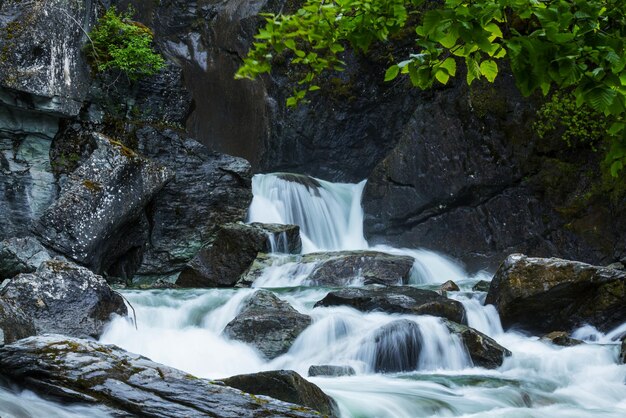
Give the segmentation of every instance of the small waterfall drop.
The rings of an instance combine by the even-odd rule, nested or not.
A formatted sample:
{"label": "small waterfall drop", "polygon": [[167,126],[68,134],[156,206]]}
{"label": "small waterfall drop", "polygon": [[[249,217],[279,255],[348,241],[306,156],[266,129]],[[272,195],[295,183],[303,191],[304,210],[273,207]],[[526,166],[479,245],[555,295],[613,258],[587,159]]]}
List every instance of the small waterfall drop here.
{"label": "small waterfall drop", "polygon": [[300,226],[304,252],[366,249],[367,245],[363,235],[363,213],[360,204],[365,181],[356,184],[332,183],[309,177],[290,174],[258,174],[253,177],[252,182],[253,198],[248,215],[249,222],[295,224]]}

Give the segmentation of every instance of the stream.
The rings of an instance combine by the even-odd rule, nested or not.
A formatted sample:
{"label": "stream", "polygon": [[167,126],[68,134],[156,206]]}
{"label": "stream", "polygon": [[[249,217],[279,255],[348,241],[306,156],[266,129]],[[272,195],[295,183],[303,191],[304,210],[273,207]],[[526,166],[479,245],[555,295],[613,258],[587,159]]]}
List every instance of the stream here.
{"label": "stream", "polygon": [[[311,266],[304,266],[281,252],[285,242],[273,242],[272,264],[264,270],[253,286],[270,289],[300,312],[311,316],[314,322],[301,334],[287,353],[269,361],[248,345],[222,337],[221,331],[238,313],[254,289],[196,289],[126,290],[122,292],[136,310],[137,328],[129,319],[117,317],[111,322],[100,340],[204,378],[217,379],[239,374],[278,369],[293,369],[317,385],[337,401],[342,417],[568,417],[626,417],[626,366],[617,363],[619,337],[626,335],[626,324],[605,335],[588,326],[575,331],[574,336],[588,343],[571,347],[559,347],[516,331],[504,332],[494,306],[484,306],[485,292],[472,292],[472,286],[480,280],[491,280],[489,271],[470,275],[455,261],[435,253],[419,249],[402,249],[383,246],[369,247],[363,235],[363,213],[360,206],[361,195],[365,184],[335,184],[308,178],[288,181],[276,175],[266,174],[253,177],[253,201],[250,207],[249,222],[300,224],[304,253],[327,251],[368,249],[411,256],[415,260],[409,285],[432,290],[447,280],[454,280],[462,289],[458,292],[448,292],[448,296],[461,302],[467,310],[468,325],[490,336],[513,353],[497,371],[474,367],[462,343],[436,317],[378,313],[364,313],[348,307],[312,307],[332,289],[306,286],[306,277]],[[375,355],[371,337],[378,328],[401,317],[414,322],[419,326],[422,347],[416,371],[384,374],[374,372]],[[27,400],[32,416],[84,416],[81,407],[58,407],[29,393],[8,391],[1,396]],[[352,366],[357,375],[338,377],[307,377],[309,366],[323,364]],[[399,350],[397,340],[386,341],[390,353]],[[358,274],[350,285],[360,286]]]}

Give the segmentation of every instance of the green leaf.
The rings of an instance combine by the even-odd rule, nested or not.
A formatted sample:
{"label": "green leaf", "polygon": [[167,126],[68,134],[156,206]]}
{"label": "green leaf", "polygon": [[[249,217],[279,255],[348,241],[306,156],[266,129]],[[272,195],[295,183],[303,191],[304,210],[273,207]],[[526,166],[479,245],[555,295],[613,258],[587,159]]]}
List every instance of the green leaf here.
{"label": "green leaf", "polygon": [[400,69],[401,68],[397,65],[393,65],[386,70],[385,74],[384,81],[390,81],[396,78],[399,73]]}
{"label": "green leaf", "polygon": [[455,58],[450,57],[448,58],[442,62],[441,67],[445,69],[450,76],[454,77],[456,74],[457,67]]}
{"label": "green leaf", "polygon": [[498,66],[496,62],[492,60],[485,60],[480,65],[480,70],[481,72],[489,82],[493,82],[498,74]]}

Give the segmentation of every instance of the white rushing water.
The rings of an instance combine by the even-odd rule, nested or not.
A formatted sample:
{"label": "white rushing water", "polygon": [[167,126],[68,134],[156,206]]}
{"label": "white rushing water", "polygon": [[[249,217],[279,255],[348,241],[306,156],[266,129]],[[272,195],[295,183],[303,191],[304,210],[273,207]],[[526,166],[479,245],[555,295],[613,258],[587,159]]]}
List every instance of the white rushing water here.
{"label": "white rushing water", "polygon": [[[236,316],[254,289],[227,289],[123,291],[137,311],[138,330],[127,319],[117,318],[110,324],[101,340],[205,378],[220,378],[238,374],[277,369],[292,369],[306,377],[309,366],[324,364],[352,366],[358,373],[354,376],[309,378],[338,402],[342,417],[422,417],[426,416],[503,417],[626,417],[626,366],[617,364],[617,341],[626,331],[625,325],[606,335],[588,327],[578,330],[573,336],[585,339],[590,344],[564,348],[514,332],[504,332],[495,308],[483,305],[485,293],[469,291],[473,284],[490,276],[484,272],[472,278],[454,261],[429,251],[400,249],[378,246],[375,250],[415,257],[412,285],[427,288],[451,279],[459,283],[463,291],[448,293],[466,308],[469,325],[489,335],[514,353],[498,370],[489,370],[473,367],[465,349],[457,337],[450,334],[440,319],[428,316],[394,315],[382,313],[363,313],[347,307],[314,307],[328,292],[328,288],[302,287],[312,267],[300,265],[288,256],[278,255],[255,283],[256,287],[268,287],[299,311],[312,317],[313,323],[301,334],[287,353],[269,362],[250,346],[223,337],[221,333],[228,322]],[[254,199],[250,208],[249,222],[295,223],[301,226],[305,251],[369,249],[363,235],[360,199],[364,184],[334,184],[321,181],[295,183],[272,175],[260,175],[253,178]],[[409,364],[413,370],[401,373],[376,373],[375,368],[381,360]],[[400,333],[380,336],[380,328],[399,320],[411,321],[413,325]],[[277,241],[273,247],[278,253],[286,246]],[[422,346],[419,355],[415,355],[414,344]]]}

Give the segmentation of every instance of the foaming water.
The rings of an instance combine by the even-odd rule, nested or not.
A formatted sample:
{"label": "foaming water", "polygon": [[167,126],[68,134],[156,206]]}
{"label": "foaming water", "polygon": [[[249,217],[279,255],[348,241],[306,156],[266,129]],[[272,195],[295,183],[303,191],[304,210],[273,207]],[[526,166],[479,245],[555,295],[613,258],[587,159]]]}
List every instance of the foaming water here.
{"label": "foaming water", "polygon": [[66,405],[46,400],[29,391],[17,391],[6,387],[0,386],[0,417],[7,418],[22,418],[35,417],[58,418],[83,418],[87,416],[97,418],[106,418],[114,416],[107,412],[105,408],[91,405]]}
{"label": "foaming water", "polygon": [[440,319],[428,316],[392,315],[379,312],[363,313],[348,307],[314,307],[331,289],[305,286],[317,263],[301,264],[297,256],[281,254],[281,238],[270,244],[274,254],[252,286],[269,288],[299,311],[312,317],[312,323],[296,340],[288,352],[270,362],[250,346],[222,337],[222,330],[239,312],[254,289],[233,289],[122,291],[137,310],[138,330],[126,319],[117,318],[108,327],[101,339],[201,377],[220,378],[236,374],[279,369],[292,369],[306,377],[309,366],[326,364],[353,367],[357,374],[349,377],[318,377],[308,378],[337,400],[342,417],[383,418],[437,416],[496,417],[626,417],[626,366],[617,364],[617,342],[626,332],[626,325],[604,334],[591,327],[583,327],[573,335],[591,343],[572,347],[562,347],[517,333],[504,332],[494,306],[484,305],[485,293],[469,291],[478,280],[491,280],[485,271],[471,278],[455,260],[421,249],[398,249],[386,246],[369,247],[363,235],[360,201],[364,184],[333,184],[305,177],[270,175],[256,175],[253,180],[254,197],[249,214],[249,221],[299,224],[302,230],[303,251],[370,249],[414,258],[411,285],[430,289],[450,279],[461,286],[462,292],[449,292],[448,296],[461,302],[467,311],[468,325],[490,336],[513,353],[497,371],[472,367],[467,351],[457,336],[451,335]]}
{"label": "foaming water", "polygon": [[304,252],[329,251],[347,249],[362,249],[367,247],[367,243],[363,237],[363,212],[360,205],[365,180],[357,184],[333,183],[304,176],[290,175],[290,180],[285,180],[279,175],[270,174],[266,175],[258,174],[253,177],[252,182],[253,200],[249,209],[248,218],[249,222],[260,222],[300,225]]}

